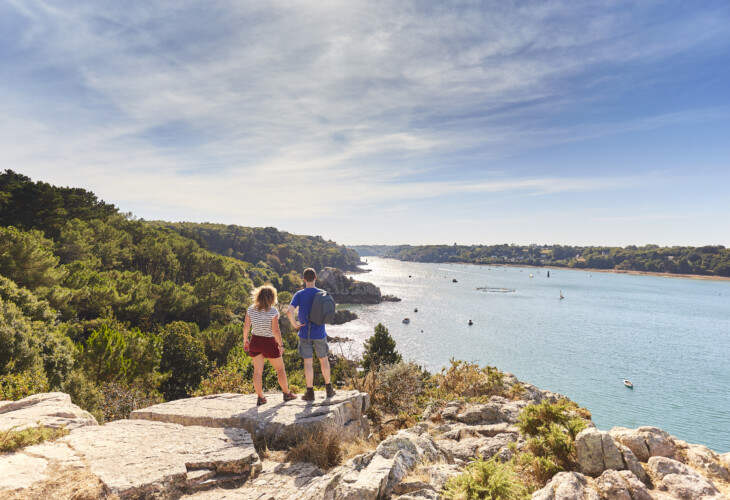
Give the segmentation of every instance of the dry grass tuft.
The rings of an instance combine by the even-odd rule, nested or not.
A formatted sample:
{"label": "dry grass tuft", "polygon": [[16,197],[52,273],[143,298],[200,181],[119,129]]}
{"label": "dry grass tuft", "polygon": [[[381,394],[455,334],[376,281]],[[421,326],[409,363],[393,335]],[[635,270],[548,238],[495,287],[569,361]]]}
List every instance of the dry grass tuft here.
{"label": "dry grass tuft", "polygon": [[343,463],[349,458],[373,449],[373,445],[360,437],[333,427],[323,427],[319,426],[303,434],[298,443],[292,446],[286,454],[286,461],[312,463],[325,471]]}
{"label": "dry grass tuft", "polygon": [[84,468],[62,469],[55,464],[49,468],[49,479],[34,485],[29,489],[14,493],[8,500],[119,500],[118,496],[108,494],[103,484],[89,469]]}

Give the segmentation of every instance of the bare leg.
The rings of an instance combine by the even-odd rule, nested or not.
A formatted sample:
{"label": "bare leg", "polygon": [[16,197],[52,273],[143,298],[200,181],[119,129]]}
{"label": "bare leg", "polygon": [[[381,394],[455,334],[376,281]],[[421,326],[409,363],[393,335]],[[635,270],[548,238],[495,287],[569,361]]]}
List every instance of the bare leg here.
{"label": "bare leg", "polygon": [[304,367],[305,381],[308,388],[313,387],[313,377],[314,379],[313,370],[313,358],[304,358]]}
{"label": "bare leg", "polygon": [[256,393],[259,397],[263,398],[264,396],[262,388],[262,377],[264,364],[265,360],[263,355],[259,354],[253,358],[254,373],[253,380],[254,386]]}
{"label": "bare leg", "polygon": [[319,360],[324,380],[326,384],[330,384],[330,366],[327,355],[326,357],[319,358]]}
{"label": "bare leg", "polygon": [[269,360],[277,372],[277,376],[279,384],[283,392],[288,394],[290,391],[288,386],[287,377],[282,357],[276,358],[270,358]]}

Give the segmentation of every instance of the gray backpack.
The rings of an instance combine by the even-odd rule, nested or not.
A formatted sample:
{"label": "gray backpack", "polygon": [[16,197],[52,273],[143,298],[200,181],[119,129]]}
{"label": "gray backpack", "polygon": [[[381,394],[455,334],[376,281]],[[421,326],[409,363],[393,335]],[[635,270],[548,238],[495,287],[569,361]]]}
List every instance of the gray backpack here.
{"label": "gray backpack", "polygon": [[333,296],[326,291],[321,289],[314,295],[311,309],[308,318],[309,325],[308,338],[311,331],[311,324],[313,323],[319,325],[328,324],[332,324],[334,320],[336,306]]}

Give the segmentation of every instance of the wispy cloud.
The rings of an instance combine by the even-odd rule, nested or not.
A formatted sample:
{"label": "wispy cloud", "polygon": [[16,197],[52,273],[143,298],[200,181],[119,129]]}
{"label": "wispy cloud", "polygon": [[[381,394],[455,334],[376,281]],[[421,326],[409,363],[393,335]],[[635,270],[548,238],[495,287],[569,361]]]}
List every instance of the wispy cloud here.
{"label": "wispy cloud", "polygon": [[[156,217],[159,213],[207,214],[210,218],[245,213],[249,223],[265,224],[272,198],[295,201],[305,193],[318,193],[320,200],[307,217],[332,217],[341,214],[343,204],[354,207],[457,195],[511,193],[531,196],[625,188],[637,184],[634,176],[580,172],[546,175],[544,166],[522,167],[518,173],[495,163],[530,149],[705,119],[728,120],[727,109],[710,111],[701,107],[633,113],[596,119],[570,116],[575,109],[611,100],[642,84],[619,69],[656,63],[701,52],[716,53],[730,46],[730,11],[721,5],[680,10],[657,21],[652,14],[667,7],[662,3],[533,1],[518,7],[502,2],[321,2],[315,1],[244,3],[230,1],[153,3],[67,2],[62,6],[46,0],[7,0],[0,8],[0,26],[9,30],[0,39],[0,63],[4,68],[0,97],[6,105],[0,118],[1,164],[45,180],[87,187],[120,204],[130,203]],[[297,204],[284,202],[274,208],[277,217],[301,217]]]}

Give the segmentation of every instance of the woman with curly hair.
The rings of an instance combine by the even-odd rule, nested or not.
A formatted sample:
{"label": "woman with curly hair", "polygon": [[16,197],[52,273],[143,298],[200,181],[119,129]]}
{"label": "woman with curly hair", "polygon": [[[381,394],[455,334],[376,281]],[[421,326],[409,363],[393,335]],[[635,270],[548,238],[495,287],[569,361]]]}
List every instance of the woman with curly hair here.
{"label": "woman with curly hair", "polygon": [[[279,317],[279,312],[275,305],[277,301],[277,291],[270,285],[265,285],[255,289],[252,295],[253,303],[248,309],[244,322],[243,332],[244,350],[252,357],[254,369],[253,384],[258,397],[257,405],[266,404],[267,400],[262,389],[262,377],[265,360],[268,359],[276,370],[279,384],[283,392],[284,403],[297,398],[290,392],[282,356],[283,352],[283,343],[278,321]],[[249,332],[251,332],[251,339],[249,343]]]}

